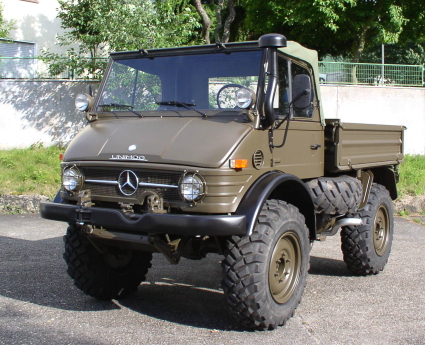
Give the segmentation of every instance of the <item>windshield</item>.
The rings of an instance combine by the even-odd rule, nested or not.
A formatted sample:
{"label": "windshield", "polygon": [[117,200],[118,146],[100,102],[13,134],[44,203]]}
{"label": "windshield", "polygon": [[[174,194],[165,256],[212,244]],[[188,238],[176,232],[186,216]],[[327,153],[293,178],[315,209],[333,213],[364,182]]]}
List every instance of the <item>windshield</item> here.
{"label": "windshield", "polygon": [[184,111],[193,116],[197,114],[190,109],[236,109],[235,92],[241,87],[247,87],[256,91],[261,61],[261,51],[244,51],[242,52],[227,52],[173,56],[145,57],[137,59],[115,60],[112,65],[97,105],[97,111],[130,111],[137,112],[163,110]]}

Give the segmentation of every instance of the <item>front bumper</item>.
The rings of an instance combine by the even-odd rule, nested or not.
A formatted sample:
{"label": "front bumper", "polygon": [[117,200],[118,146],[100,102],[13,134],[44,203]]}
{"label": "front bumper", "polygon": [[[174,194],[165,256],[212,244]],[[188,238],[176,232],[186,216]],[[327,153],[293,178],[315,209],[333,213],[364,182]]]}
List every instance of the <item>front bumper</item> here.
{"label": "front bumper", "polygon": [[91,207],[83,207],[74,205],[46,202],[42,202],[40,206],[40,213],[43,218],[71,223],[82,223],[95,226],[124,231],[130,231],[157,234],[195,235],[208,236],[231,236],[233,235],[242,236],[246,234],[246,219],[245,215],[199,215],[177,214],[160,214],[156,213],[132,214],[131,217],[124,215],[121,211],[114,209]]}

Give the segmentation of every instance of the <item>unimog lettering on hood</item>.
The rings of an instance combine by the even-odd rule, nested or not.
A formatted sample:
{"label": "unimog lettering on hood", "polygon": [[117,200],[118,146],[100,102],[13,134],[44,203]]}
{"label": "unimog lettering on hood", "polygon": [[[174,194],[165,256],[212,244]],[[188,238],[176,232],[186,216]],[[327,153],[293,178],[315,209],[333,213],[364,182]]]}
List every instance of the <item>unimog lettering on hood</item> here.
{"label": "unimog lettering on hood", "polygon": [[112,54],[99,90],[95,98],[90,93],[77,95],[76,107],[85,112],[89,123],[72,141],[63,156],[61,188],[54,202],[43,202],[40,208],[42,217],[68,223],[64,256],[70,276],[80,290],[93,297],[104,300],[124,297],[137,289],[151,267],[152,253],[161,253],[174,265],[183,257],[196,260],[212,253],[224,256],[222,286],[230,311],[243,327],[258,330],[274,329],[293,316],[305,289],[311,244],[341,232],[343,259],[354,275],[378,274],[387,264],[393,237],[392,199],[397,198],[398,165],[403,161],[404,126],[351,124],[324,118],[320,92],[317,53],[276,34],[268,34],[253,42],[120,52]]}
{"label": "unimog lettering on hood", "polygon": [[148,161],[145,157],[145,156],[130,155],[126,155],[124,154],[120,155],[116,154],[118,155],[112,155],[111,158],[108,159],[113,160],[126,160],[143,161]]}

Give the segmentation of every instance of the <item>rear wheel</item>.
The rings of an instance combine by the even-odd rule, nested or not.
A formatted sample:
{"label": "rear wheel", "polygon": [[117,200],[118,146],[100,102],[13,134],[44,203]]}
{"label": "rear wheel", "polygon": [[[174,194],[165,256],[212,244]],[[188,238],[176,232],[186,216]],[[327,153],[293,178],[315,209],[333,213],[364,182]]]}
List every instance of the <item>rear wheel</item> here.
{"label": "rear wheel", "polygon": [[280,325],[285,324],[286,320],[294,315],[295,310],[300,302],[303,291],[305,287],[309,261],[309,255],[310,245],[304,219],[297,208],[284,202],[275,200],[269,200],[264,205],[254,230],[250,236],[239,237],[235,236],[228,240],[223,263],[223,288],[229,305],[233,314],[244,327],[258,330],[273,329]]}
{"label": "rear wheel", "polygon": [[363,223],[360,227],[349,226],[342,228],[341,233],[342,247],[343,256],[348,268],[354,273],[360,275],[376,274],[383,270],[388,260],[392,243],[394,222],[393,218],[392,201],[388,192],[384,186],[377,184],[373,184],[367,203],[360,213]]}
{"label": "rear wheel", "polygon": [[109,300],[127,296],[131,292],[136,291],[141,282],[145,280],[146,275],[151,265],[152,253],[112,247],[99,244],[97,249],[74,223],[68,227],[67,233],[64,237],[65,251],[63,256],[68,266],[68,274],[74,280],[74,284],[86,294],[102,300]]}

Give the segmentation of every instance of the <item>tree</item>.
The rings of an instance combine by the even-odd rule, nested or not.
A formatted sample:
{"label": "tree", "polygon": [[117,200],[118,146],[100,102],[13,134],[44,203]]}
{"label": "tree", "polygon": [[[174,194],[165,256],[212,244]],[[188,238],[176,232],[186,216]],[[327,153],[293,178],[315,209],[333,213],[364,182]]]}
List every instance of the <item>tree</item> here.
{"label": "tree", "polygon": [[159,24],[157,37],[155,47],[165,47],[191,45],[201,43],[199,38],[198,33],[202,26],[198,19],[197,11],[191,3],[191,0],[156,0],[154,4],[155,6],[156,19]]}
{"label": "tree", "polygon": [[0,38],[7,38],[9,34],[9,31],[14,28],[13,27],[15,23],[15,21],[6,21],[3,17],[3,5],[1,1],[0,2]]}
{"label": "tree", "polygon": [[55,75],[68,68],[74,70],[79,74],[84,74],[88,77],[99,78],[103,72],[106,62],[98,58],[107,57],[110,51],[134,50],[154,46],[157,36],[157,29],[158,23],[156,19],[153,5],[150,0],[125,0],[121,1],[111,0],[58,0],[60,6],[58,16],[61,20],[61,25],[66,31],[65,35],[58,36],[59,46],[79,45],[77,50],[71,46],[65,55],[52,54],[48,50],[41,53],[45,60],[49,62],[49,73]]}
{"label": "tree", "polygon": [[180,1],[180,6],[173,5],[173,1],[159,0],[155,2],[147,0],[58,0],[60,6],[58,16],[61,20],[61,27],[67,30],[65,34],[58,37],[59,45],[63,46],[78,45],[78,50],[72,47],[68,49],[65,55],[52,54],[47,50],[42,53],[43,59],[49,63],[49,73],[56,76],[68,68],[79,75],[84,75],[88,78],[101,78],[106,65],[105,59],[100,59],[108,56],[110,52],[142,49],[186,44],[192,42],[194,32],[200,25],[194,18],[196,11],[185,5],[186,0]]}
{"label": "tree", "polygon": [[[415,43],[411,41],[401,45],[399,44],[391,44],[385,45],[385,63],[388,64],[421,65],[425,65],[425,42]],[[369,63],[381,63],[382,59],[382,49],[381,45],[377,45],[367,49],[362,55],[360,62]]]}
{"label": "tree", "polygon": [[[232,31],[232,25],[237,17],[238,15],[237,8],[235,5],[235,0],[185,0],[162,0],[162,2],[176,7],[187,6],[190,8],[194,8],[198,15],[196,19],[199,23],[202,29],[200,33],[200,41],[196,43],[210,44],[212,39],[214,39],[216,43],[227,43],[230,39]],[[234,35],[232,36],[237,36],[233,27]]]}
{"label": "tree", "polygon": [[[329,55],[350,57],[353,62],[358,62],[365,48],[376,43],[394,43],[398,42],[403,31],[409,24],[409,14],[414,14],[410,5],[421,0],[307,0],[303,1],[287,0],[280,0],[264,2],[256,0],[243,0],[247,13],[245,24],[246,30],[252,30],[255,36],[269,32],[279,32],[311,48],[318,50],[320,56]],[[258,20],[258,18],[268,18],[265,20]]]}

